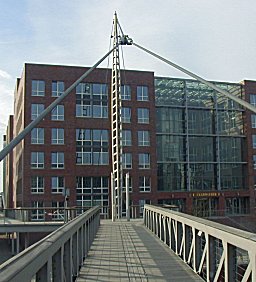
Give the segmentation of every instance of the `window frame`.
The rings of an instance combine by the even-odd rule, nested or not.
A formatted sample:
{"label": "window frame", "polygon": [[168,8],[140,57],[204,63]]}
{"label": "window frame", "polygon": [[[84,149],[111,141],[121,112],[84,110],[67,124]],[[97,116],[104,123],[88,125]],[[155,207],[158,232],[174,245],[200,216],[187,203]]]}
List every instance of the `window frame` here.
{"label": "window frame", "polygon": [[[64,169],[65,167],[65,157],[64,152],[51,152],[51,168],[54,169]],[[62,161],[63,158],[63,163]]]}
{"label": "window frame", "polygon": [[137,108],[137,122],[140,124],[149,124],[150,119],[150,115],[149,108]]}
{"label": "window frame", "polygon": [[[32,80],[31,83],[31,96],[37,97],[35,96],[41,97],[45,96],[45,81],[43,80]],[[42,90],[41,88],[42,86]]]}
{"label": "window frame", "polygon": [[[36,176],[32,175],[31,177],[30,184],[30,190],[31,194],[44,194],[44,184],[45,186],[44,176]],[[42,184],[41,186],[38,184]],[[37,185],[34,185],[35,184]]]}
{"label": "window frame", "polygon": [[[150,164],[151,160],[150,159],[150,153],[139,153],[139,161],[138,166],[139,164],[139,169],[150,169],[151,165]],[[148,159],[148,163],[147,161]]]}
{"label": "window frame", "polygon": [[149,95],[148,86],[144,85],[144,87],[142,84],[141,86],[137,86],[137,101],[149,101]]}
{"label": "window frame", "polygon": [[138,146],[144,146],[142,147],[149,146],[150,146],[150,131],[148,130],[140,130],[137,132],[138,142]]}
{"label": "window frame", "polygon": [[65,86],[64,81],[52,81],[52,97],[57,97],[61,96],[64,92],[65,90]]}
{"label": "window frame", "polygon": [[[64,128],[51,128],[51,144],[54,145],[64,145],[65,143],[65,132]],[[56,130],[56,133],[53,132]],[[61,134],[59,133],[62,132]]]}
{"label": "window frame", "polygon": [[64,105],[57,105],[51,112],[51,120],[54,121],[64,121],[65,119],[65,109]]}
{"label": "window frame", "polygon": [[[44,169],[44,152],[42,152],[36,151],[38,152],[33,151],[31,152],[30,165],[31,169]],[[35,162],[33,162],[33,160],[35,157]],[[41,161],[39,160],[42,159]]]}
{"label": "window frame", "polygon": [[31,131],[31,144],[44,144],[44,128],[33,128]]}

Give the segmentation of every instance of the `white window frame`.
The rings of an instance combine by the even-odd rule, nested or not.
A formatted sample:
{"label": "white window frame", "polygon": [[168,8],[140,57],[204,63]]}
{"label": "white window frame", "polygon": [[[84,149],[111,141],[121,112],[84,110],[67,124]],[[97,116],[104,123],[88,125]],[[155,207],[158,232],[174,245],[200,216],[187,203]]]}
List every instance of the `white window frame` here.
{"label": "white window frame", "polygon": [[125,146],[131,146],[132,144],[132,134],[131,130],[129,130],[123,129],[122,132],[122,145]]}
{"label": "white window frame", "polygon": [[148,88],[148,86],[137,86],[137,101],[149,101]]}
{"label": "white window frame", "polygon": [[131,90],[130,85],[121,85],[121,99],[124,100],[131,100]]}
{"label": "white window frame", "polygon": [[44,110],[44,104],[31,104],[31,120],[35,120]]}
{"label": "white window frame", "polygon": [[[31,194],[43,194],[44,192],[44,177],[42,176],[31,176]],[[41,184],[42,181],[42,186],[38,184]],[[33,184],[35,183],[36,185]]]}
{"label": "white window frame", "polygon": [[[31,160],[30,164],[32,169],[43,169],[44,167],[44,152],[31,152]],[[35,155],[35,162],[32,162],[34,158]],[[43,161],[41,162],[40,160],[42,156]]]}
{"label": "white window frame", "polygon": [[256,94],[250,94],[250,104],[253,104],[251,105],[256,106]]}
{"label": "white window frame", "polygon": [[64,92],[65,90],[65,86],[63,81],[52,81],[52,97],[57,97],[61,96]]}
{"label": "white window frame", "polygon": [[51,120],[56,121],[64,121],[65,111],[64,105],[58,105],[52,110],[51,115]]}
{"label": "white window frame", "polygon": [[32,80],[31,85],[31,96],[45,96],[45,81],[41,80]]}
{"label": "white window frame", "polygon": [[44,128],[33,128],[31,131],[31,144],[44,144]]}
{"label": "white window frame", "polygon": [[148,153],[139,153],[139,169],[150,169],[150,154]]}
{"label": "white window frame", "polygon": [[124,169],[132,169],[132,153],[123,153],[122,156],[122,164]]}
{"label": "white window frame", "polygon": [[31,213],[31,219],[32,221],[43,220],[45,219],[45,217],[44,202],[42,201],[34,201],[31,203],[31,207],[36,209],[34,211],[32,208]]}
{"label": "white window frame", "polygon": [[150,120],[149,113],[149,109],[147,108],[139,108],[137,109],[138,119],[138,123],[143,124],[149,124],[149,118]]}
{"label": "white window frame", "polygon": [[138,131],[138,146],[150,146],[150,132],[147,130],[142,130]]}
{"label": "white window frame", "polygon": [[[65,165],[65,159],[64,152],[52,152],[51,155],[51,168],[54,169],[64,169]],[[63,163],[61,159],[63,158]],[[54,160],[56,157],[56,161]]]}
{"label": "white window frame", "polygon": [[[139,191],[144,193],[145,192],[151,192],[151,177],[149,176],[139,176]],[[143,178],[142,182],[144,183],[141,186],[141,179]],[[148,183],[149,180],[149,185]]]}
{"label": "white window frame", "polygon": [[121,115],[122,123],[131,123],[131,108],[129,107],[122,107],[121,110]]}
{"label": "white window frame", "polygon": [[[52,176],[51,179],[51,193],[54,194],[62,194],[65,186],[65,180],[64,176]],[[60,186],[60,178],[63,178],[63,186]],[[56,180],[56,187],[54,184],[54,177]]]}
{"label": "white window frame", "polygon": [[256,149],[256,135],[253,134],[252,137],[252,145],[253,149]]}
{"label": "white window frame", "polygon": [[[64,128],[52,128],[51,131],[51,144],[58,145],[63,145],[65,140],[65,135]],[[56,131],[56,132],[53,131],[57,130]]]}
{"label": "white window frame", "polygon": [[251,126],[252,128],[256,128],[256,114],[251,114]]}

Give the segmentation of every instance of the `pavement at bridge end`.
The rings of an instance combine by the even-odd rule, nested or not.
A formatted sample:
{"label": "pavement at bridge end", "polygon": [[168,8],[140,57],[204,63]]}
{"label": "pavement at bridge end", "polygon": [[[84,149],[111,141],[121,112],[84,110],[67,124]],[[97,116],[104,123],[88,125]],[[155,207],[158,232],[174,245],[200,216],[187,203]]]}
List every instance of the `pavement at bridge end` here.
{"label": "pavement at bridge end", "polygon": [[77,281],[154,281],[158,282],[163,281],[183,282],[190,281],[204,281],[198,276],[192,270],[163,243],[144,227],[142,221],[130,221],[132,222],[120,221],[112,222],[108,220],[102,220],[99,230],[87,257],[82,267]]}

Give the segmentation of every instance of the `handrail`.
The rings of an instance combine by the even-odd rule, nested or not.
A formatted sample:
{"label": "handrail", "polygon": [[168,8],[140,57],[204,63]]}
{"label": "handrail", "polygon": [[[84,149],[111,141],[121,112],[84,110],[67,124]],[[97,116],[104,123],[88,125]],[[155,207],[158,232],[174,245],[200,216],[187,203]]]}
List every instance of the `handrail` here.
{"label": "handrail", "polygon": [[205,219],[158,207],[149,205],[144,205],[144,224],[161,240],[166,244],[187,264],[206,281],[249,281],[256,282],[256,234],[231,227]]}
{"label": "handrail", "polygon": [[35,281],[72,281],[78,274],[80,266],[82,265],[83,261],[86,256],[98,229],[100,221],[100,207],[98,206],[87,211],[71,221],[62,226],[52,233],[9,260],[0,266],[0,281],[30,281],[35,278]]}

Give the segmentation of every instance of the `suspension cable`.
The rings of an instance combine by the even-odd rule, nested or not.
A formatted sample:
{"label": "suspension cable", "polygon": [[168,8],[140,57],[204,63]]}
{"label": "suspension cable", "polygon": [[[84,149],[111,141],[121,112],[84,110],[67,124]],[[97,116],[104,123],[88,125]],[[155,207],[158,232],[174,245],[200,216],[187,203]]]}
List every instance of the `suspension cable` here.
{"label": "suspension cable", "polygon": [[133,42],[132,43],[133,45],[138,48],[153,56],[166,63],[177,69],[186,74],[205,84],[211,88],[224,95],[241,105],[255,113],[256,113],[256,107],[255,107],[241,98],[237,97],[225,90],[220,88],[214,84],[193,73],[190,71],[172,62],[149,50]]}
{"label": "suspension cable", "polygon": [[20,134],[16,137],[1,151],[0,152],[0,161],[21,141],[25,138],[25,137],[46,115],[50,113],[52,109],[56,107],[66,96],[68,96],[71,91],[86,77],[102,62],[112,53],[115,48],[118,48],[119,44],[119,43],[116,44],[118,45],[114,47],[109,51],[96,63],[78,79],[60,96],[44,110],[41,114],[24,129],[22,130]]}

